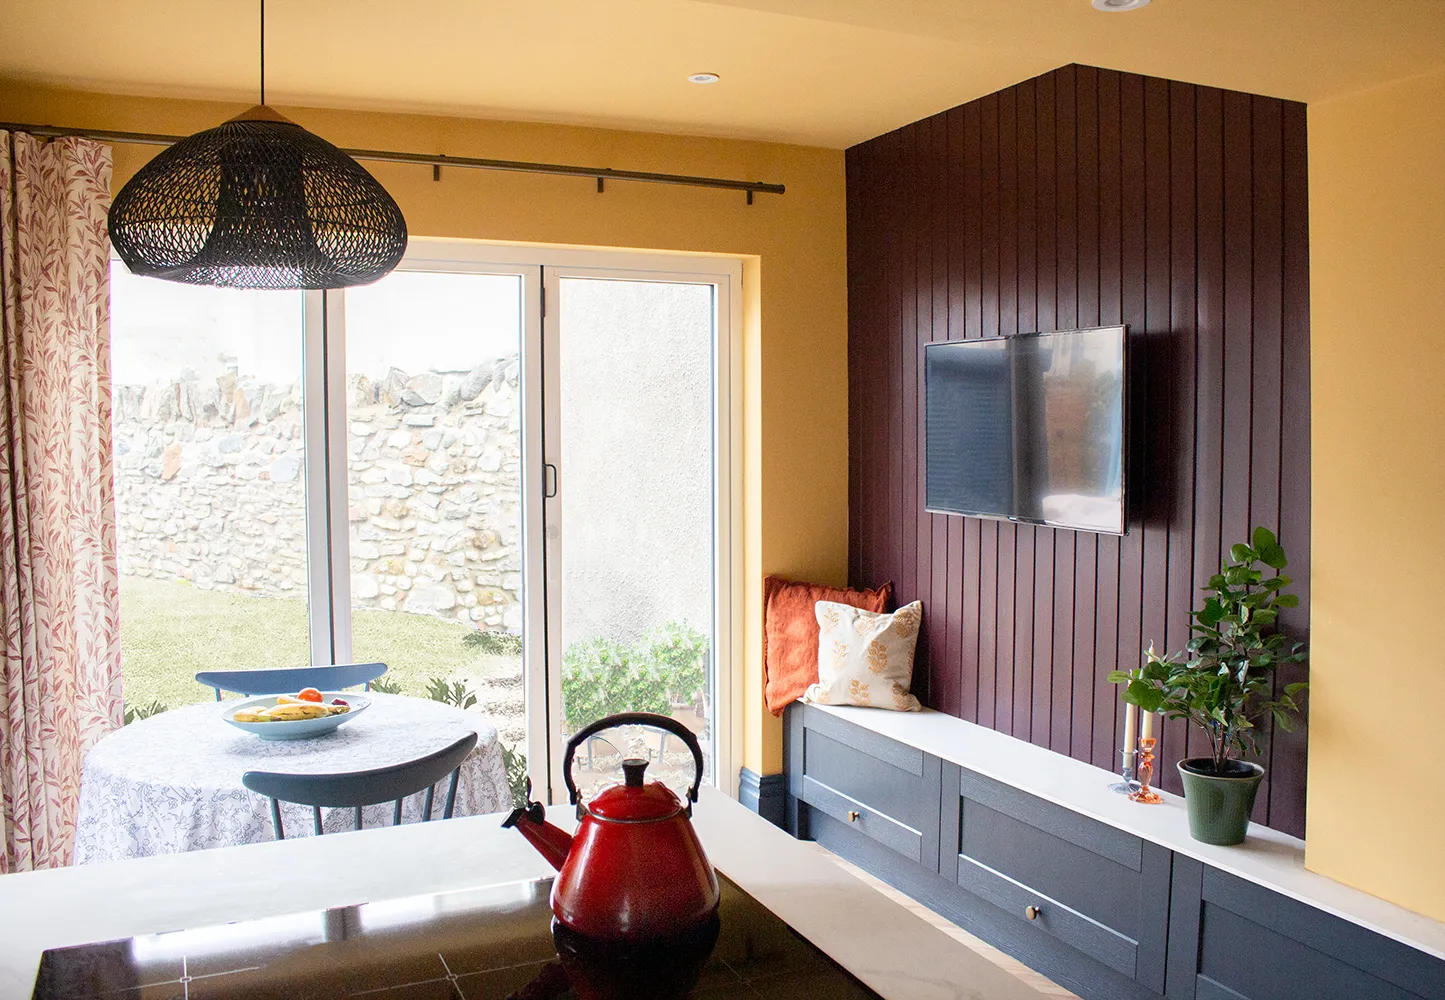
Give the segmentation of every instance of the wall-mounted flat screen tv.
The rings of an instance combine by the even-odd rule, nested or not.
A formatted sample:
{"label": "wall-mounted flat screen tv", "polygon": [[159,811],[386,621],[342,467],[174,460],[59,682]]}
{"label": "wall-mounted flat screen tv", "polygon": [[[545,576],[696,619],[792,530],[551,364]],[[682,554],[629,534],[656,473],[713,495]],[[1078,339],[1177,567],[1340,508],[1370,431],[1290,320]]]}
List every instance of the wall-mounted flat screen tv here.
{"label": "wall-mounted flat screen tv", "polygon": [[1126,398],[1126,326],[1087,329],[927,344],[925,348],[926,436],[926,508],[929,512],[958,514],[1114,534],[1125,532]]}

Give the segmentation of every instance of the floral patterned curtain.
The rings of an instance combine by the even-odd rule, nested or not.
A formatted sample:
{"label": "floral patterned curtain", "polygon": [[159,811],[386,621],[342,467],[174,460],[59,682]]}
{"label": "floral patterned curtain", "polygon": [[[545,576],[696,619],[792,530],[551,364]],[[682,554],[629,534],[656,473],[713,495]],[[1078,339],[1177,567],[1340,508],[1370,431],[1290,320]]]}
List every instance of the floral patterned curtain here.
{"label": "floral patterned curtain", "polygon": [[70,858],[84,752],[122,721],[116,546],[111,437],[107,210],[110,202],[111,154],[107,146],[79,139],[42,140],[26,134],[0,131],[0,835],[4,835],[0,870],[16,871],[65,865]]}

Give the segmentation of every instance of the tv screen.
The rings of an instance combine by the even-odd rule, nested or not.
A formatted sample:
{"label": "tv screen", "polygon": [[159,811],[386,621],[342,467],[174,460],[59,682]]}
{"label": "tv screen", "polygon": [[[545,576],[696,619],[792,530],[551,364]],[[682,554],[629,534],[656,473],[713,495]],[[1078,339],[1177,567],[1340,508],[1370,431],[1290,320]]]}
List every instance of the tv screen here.
{"label": "tv screen", "polygon": [[1124,480],[1125,456],[1125,359],[1127,328],[1113,327],[928,344],[925,349],[926,437],[926,510],[1117,534],[1125,531]]}

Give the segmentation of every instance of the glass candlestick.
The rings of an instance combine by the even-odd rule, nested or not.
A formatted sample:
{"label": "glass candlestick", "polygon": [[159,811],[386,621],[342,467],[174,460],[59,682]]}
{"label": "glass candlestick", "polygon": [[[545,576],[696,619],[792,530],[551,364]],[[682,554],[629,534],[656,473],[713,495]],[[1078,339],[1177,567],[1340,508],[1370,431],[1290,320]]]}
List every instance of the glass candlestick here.
{"label": "glass candlestick", "polygon": [[1128,795],[1131,801],[1143,804],[1162,804],[1163,798],[1150,788],[1149,783],[1153,773],[1154,749],[1158,740],[1153,737],[1143,737],[1139,740],[1140,756],[1138,767],[1139,788]]}
{"label": "glass candlestick", "polygon": [[1120,775],[1121,781],[1109,785],[1110,790],[1120,794],[1131,794],[1140,787],[1136,778],[1137,750],[1120,750],[1121,768]]}

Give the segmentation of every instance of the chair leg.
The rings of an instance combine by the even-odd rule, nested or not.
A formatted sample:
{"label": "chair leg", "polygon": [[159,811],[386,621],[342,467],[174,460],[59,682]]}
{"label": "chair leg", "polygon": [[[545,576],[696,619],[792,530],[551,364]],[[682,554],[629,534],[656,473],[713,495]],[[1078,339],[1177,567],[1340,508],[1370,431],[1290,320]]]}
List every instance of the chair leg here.
{"label": "chair leg", "polygon": [[221,689],[217,687],[213,689],[215,694],[215,699],[218,703],[222,700],[222,694]]}
{"label": "chair leg", "polygon": [[403,804],[404,798],[398,798],[395,803],[393,821],[393,825],[397,826],[401,825],[402,819]]}
{"label": "chair leg", "polygon": [[451,773],[448,792],[446,797],[443,818],[448,820],[452,818],[459,781],[460,765]]}
{"label": "chair leg", "polygon": [[314,834],[319,837],[323,832],[322,812],[320,806],[313,806],[313,818]]}
{"label": "chair leg", "polygon": [[278,800],[272,797],[270,801],[273,829],[273,835],[275,840],[279,841],[284,839],[284,834],[280,809]]}
{"label": "chair leg", "polygon": [[355,806],[355,820],[354,829],[358,831],[363,829],[363,806]]}
{"label": "chair leg", "polygon": [[423,821],[427,822],[431,820],[434,802],[434,798],[435,786],[429,786],[426,791],[424,810]]}

